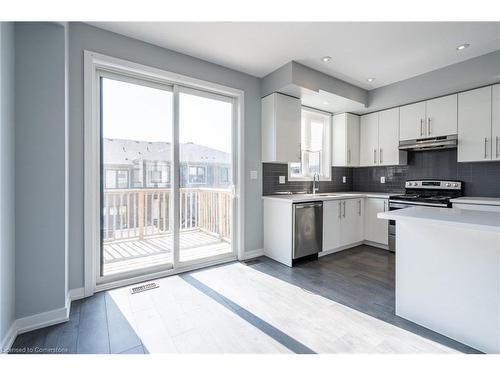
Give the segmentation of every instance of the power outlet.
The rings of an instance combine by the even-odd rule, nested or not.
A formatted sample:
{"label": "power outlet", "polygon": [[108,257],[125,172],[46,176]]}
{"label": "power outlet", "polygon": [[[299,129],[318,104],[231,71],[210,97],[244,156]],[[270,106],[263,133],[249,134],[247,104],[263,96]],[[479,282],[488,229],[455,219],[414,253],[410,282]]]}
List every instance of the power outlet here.
{"label": "power outlet", "polygon": [[385,184],[386,182],[386,177],[385,176],[381,176],[380,178],[380,182],[381,184]]}
{"label": "power outlet", "polygon": [[285,176],[279,176],[279,184],[285,184],[286,182]]}
{"label": "power outlet", "polygon": [[344,184],[348,181],[347,180],[346,176],[344,176],[342,177],[342,181]]}

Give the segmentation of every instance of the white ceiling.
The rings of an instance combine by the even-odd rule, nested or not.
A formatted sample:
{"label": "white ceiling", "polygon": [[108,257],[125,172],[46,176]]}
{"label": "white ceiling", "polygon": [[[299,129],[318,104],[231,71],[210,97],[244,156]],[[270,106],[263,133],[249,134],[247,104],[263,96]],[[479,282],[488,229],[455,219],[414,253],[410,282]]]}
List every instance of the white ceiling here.
{"label": "white ceiling", "polygon": [[[305,65],[369,90],[402,80],[500,49],[500,22],[408,22],[404,23],[316,22],[254,22],[250,23],[230,22],[93,22],[92,25],[196,57],[259,77],[263,77],[288,62],[294,60]],[[457,51],[456,46],[469,42],[470,47],[462,51]],[[327,63],[321,62],[321,56],[332,56],[332,61]],[[365,81],[370,77],[377,78],[372,84]]]}

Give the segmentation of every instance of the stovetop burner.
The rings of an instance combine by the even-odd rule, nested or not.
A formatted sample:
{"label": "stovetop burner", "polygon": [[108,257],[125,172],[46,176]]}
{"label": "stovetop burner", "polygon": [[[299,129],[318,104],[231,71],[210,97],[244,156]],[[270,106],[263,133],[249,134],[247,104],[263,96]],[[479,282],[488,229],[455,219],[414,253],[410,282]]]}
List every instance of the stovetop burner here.
{"label": "stovetop burner", "polygon": [[389,200],[396,201],[410,202],[418,205],[418,201],[425,205],[429,205],[434,203],[437,205],[442,206],[451,207],[451,199],[458,197],[462,195],[462,183],[457,181],[418,180],[420,181],[413,180],[411,181],[407,181],[405,185],[406,187],[405,194],[391,196]]}

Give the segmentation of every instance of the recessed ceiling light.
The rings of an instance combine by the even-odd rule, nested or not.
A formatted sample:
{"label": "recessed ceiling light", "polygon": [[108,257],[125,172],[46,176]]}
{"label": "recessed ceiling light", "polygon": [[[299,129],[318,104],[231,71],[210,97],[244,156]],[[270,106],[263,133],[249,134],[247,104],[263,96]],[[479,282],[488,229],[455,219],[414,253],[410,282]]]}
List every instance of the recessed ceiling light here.
{"label": "recessed ceiling light", "polygon": [[368,78],[367,81],[368,82],[370,83],[374,81],[376,79],[374,78]]}
{"label": "recessed ceiling light", "polygon": [[332,58],[331,56],[325,56],[320,59],[324,62],[329,62]]}
{"label": "recessed ceiling light", "polygon": [[467,43],[460,45],[456,47],[456,50],[460,51],[465,49],[469,47],[471,45]]}
{"label": "recessed ceiling light", "polygon": [[330,103],[326,101],[323,102],[324,105],[328,105]]}

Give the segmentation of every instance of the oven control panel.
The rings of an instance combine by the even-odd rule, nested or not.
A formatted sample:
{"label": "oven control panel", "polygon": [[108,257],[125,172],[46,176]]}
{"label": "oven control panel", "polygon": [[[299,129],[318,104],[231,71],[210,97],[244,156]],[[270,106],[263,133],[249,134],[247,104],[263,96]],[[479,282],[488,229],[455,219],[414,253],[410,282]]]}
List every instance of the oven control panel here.
{"label": "oven control panel", "polygon": [[426,180],[412,180],[410,181],[406,181],[405,187],[408,188],[432,189],[460,190],[462,189],[462,183],[459,181],[448,181]]}

